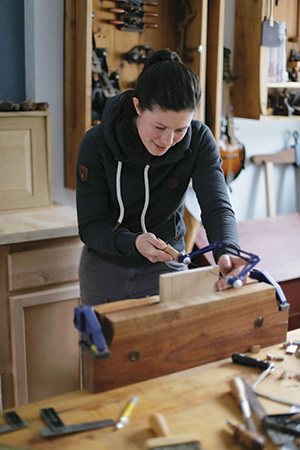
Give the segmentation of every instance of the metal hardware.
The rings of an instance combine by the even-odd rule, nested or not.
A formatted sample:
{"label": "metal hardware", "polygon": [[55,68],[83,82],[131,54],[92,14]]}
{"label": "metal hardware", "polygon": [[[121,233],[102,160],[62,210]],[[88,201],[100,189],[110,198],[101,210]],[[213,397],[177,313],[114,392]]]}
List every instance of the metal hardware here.
{"label": "metal hardware", "polygon": [[264,321],[265,320],[261,317],[259,317],[255,320],[254,325],[255,329],[259,329],[262,328]]}
{"label": "metal hardware", "polygon": [[133,362],[137,361],[140,357],[140,351],[136,350],[131,350],[128,355],[129,360]]}

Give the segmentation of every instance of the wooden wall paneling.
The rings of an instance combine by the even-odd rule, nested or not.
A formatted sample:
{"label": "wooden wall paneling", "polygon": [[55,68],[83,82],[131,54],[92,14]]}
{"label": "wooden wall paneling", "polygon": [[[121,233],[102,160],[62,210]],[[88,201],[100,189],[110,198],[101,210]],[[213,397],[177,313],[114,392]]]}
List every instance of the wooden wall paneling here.
{"label": "wooden wall paneling", "polygon": [[223,77],[223,58],[224,36],[224,16],[225,0],[210,0],[208,3],[207,39],[207,66],[206,89],[206,123],[210,128],[218,143],[220,139],[221,118],[222,110],[222,99]]}
{"label": "wooden wall paneling", "polygon": [[80,142],[84,134],[91,124],[91,52],[92,48],[91,44],[92,40],[92,0],[65,0],[65,41],[64,45],[65,49],[64,76],[64,134],[65,140],[64,144],[65,166],[65,186],[72,189],[76,189],[75,171]]}
{"label": "wooden wall paneling", "polygon": [[191,0],[192,11],[195,13],[195,17],[191,21],[187,29],[186,41],[188,49],[186,63],[194,72],[198,74],[202,93],[200,106],[196,118],[205,123],[206,84],[206,69],[207,47],[207,30],[208,8],[208,0]]}
{"label": "wooden wall paneling", "polygon": [[136,79],[143,68],[143,64],[131,64],[124,60],[124,54],[131,50],[134,46],[141,45],[148,45],[156,51],[162,48],[169,48],[175,51],[176,29],[176,14],[177,10],[173,3],[169,2],[161,2],[156,6],[144,5],[145,11],[158,13],[158,17],[144,17],[143,21],[147,23],[156,23],[159,28],[146,28],[145,26],[141,32],[123,31],[119,30],[117,26],[109,23],[110,20],[118,19],[118,15],[110,11],[110,8],[117,6],[110,1],[105,1],[101,2],[94,0],[93,5],[93,10],[95,14],[93,25],[94,34],[97,47],[103,47],[107,49],[108,53],[107,60],[109,72],[117,71],[120,75],[120,80],[119,82],[121,91],[131,89]]}
{"label": "wooden wall paneling", "polygon": [[8,292],[7,269],[7,262],[8,246],[0,246],[0,297],[1,303],[0,326],[1,333],[0,346],[0,371],[1,377],[2,399],[3,406],[9,407],[13,405],[13,401],[14,395],[12,387],[12,360],[10,346],[10,324],[9,311]]}
{"label": "wooden wall paneling", "polygon": [[[243,0],[236,0],[235,25],[235,42],[233,68],[233,73],[236,78],[234,82],[233,97],[232,97],[235,116],[240,117],[246,117],[257,119],[263,111],[266,111],[266,104],[261,105],[260,99],[266,94],[266,85],[262,85],[260,89],[260,74],[263,76],[268,67],[268,55],[269,51],[268,47],[261,47],[261,24],[263,19],[262,14],[263,0],[258,0],[254,9],[252,2],[246,2]],[[268,14],[267,8],[264,13]]]}
{"label": "wooden wall paneling", "polygon": [[[12,347],[15,405],[20,405],[40,399],[79,389],[80,385],[80,362],[78,340],[78,333],[73,324],[73,308],[79,304],[79,288],[78,283],[60,288],[9,297],[10,307],[10,319],[12,339]],[[39,338],[44,335],[44,340]]]}

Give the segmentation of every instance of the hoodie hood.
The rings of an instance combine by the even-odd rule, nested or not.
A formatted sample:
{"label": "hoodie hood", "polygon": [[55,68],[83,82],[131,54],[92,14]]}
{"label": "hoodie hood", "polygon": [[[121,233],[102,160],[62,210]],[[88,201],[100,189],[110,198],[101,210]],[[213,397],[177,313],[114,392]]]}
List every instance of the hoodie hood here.
{"label": "hoodie hood", "polygon": [[[132,124],[133,120],[136,115],[132,102],[132,97],[130,91],[120,94],[108,100],[105,106],[102,118],[103,129],[104,137],[109,147],[112,151],[116,160],[136,165],[138,163],[155,167],[175,162],[183,158],[189,150],[192,136],[192,129],[190,125],[183,139],[172,147],[163,156],[155,156],[151,155],[143,144],[138,134],[136,127]],[[120,114],[120,110],[125,105],[130,114]]]}

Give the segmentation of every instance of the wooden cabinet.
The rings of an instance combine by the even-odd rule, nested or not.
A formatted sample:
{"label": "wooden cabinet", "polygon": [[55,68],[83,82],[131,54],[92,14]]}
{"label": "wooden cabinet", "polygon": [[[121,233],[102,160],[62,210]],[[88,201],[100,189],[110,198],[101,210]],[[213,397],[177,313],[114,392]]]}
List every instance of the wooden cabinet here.
{"label": "wooden cabinet", "polygon": [[[269,61],[269,47],[261,46],[262,24],[263,20],[269,17],[269,0],[257,0],[253,1],[245,0],[236,0],[235,31],[234,66],[234,73],[233,104],[235,116],[253,119],[264,119],[287,118],[287,116],[273,115],[268,103],[268,96],[276,94],[283,94],[297,92],[300,88],[300,83],[296,82],[268,83]],[[292,49],[299,53],[300,20],[299,0],[281,0],[278,6],[274,6],[274,20],[281,22],[286,22],[287,34],[287,59]],[[297,116],[291,115],[294,120]]]}
{"label": "wooden cabinet", "polygon": [[[82,245],[77,234],[75,212],[67,207],[55,207],[51,210],[43,210],[26,213],[0,215],[0,261],[1,265],[0,278],[0,303],[1,307],[0,326],[1,330],[0,351],[1,356],[0,367],[3,407],[7,408],[75,390],[80,388],[80,358],[78,342],[79,336],[73,324],[74,309],[79,303],[78,268]],[[11,227],[11,233],[2,231]]]}
{"label": "wooden cabinet", "polygon": [[[116,71],[120,76],[120,91],[130,89],[143,67],[143,63],[129,64],[124,55],[137,45],[150,46],[155,51],[165,47],[177,52],[182,48],[182,60],[198,74],[202,91],[202,98],[197,118],[208,123],[218,141],[220,125],[222,90],[224,0],[199,0],[179,1],[169,0],[159,1],[156,6],[145,5],[145,11],[158,13],[158,17],[145,17],[144,22],[156,22],[157,28],[143,28],[140,32],[122,31],[108,21],[116,19],[116,14],[109,10],[115,7],[117,2],[93,0],[66,0],[65,5],[65,185],[69,188],[75,189],[75,171],[78,152],[81,140],[87,129],[91,127],[92,117],[91,105],[92,65],[92,33],[94,37],[96,46],[107,49],[107,63],[109,72]],[[206,65],[210,71],[207,77]],[[184,46],[179,42],[183,38]]]}
{"label": "wooden cabinet", "polygon": [[27,112],[0,112],[0,158],[1,162],[0,171],[0,211],[7,211],[37,207],[46,207],[52,204],[51,156],[51,115],[49,111],[29,111]]}

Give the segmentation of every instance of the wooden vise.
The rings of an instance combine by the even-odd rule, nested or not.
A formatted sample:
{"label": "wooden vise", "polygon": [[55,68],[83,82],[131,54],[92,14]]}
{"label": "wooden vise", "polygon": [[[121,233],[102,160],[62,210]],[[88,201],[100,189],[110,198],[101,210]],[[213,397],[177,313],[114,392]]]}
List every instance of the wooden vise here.
{"label": "wooden vise", "polygon": [[235,352],[248,352],[252,345],[268,346],[285,341],[288,324],[288,311],[280,311],[277,303],[275,288],[265,283],[250,282],[240,289],[234,289],[218,292],[215,287],[219,274],[219,266],[209,266],[160,276],[160,296],[134,300],[126,300],[94,307],[111,353],[110,358],[94,359],[84,351],[84,387],[93,392],[99,392],[172,373],[229,357]]}

